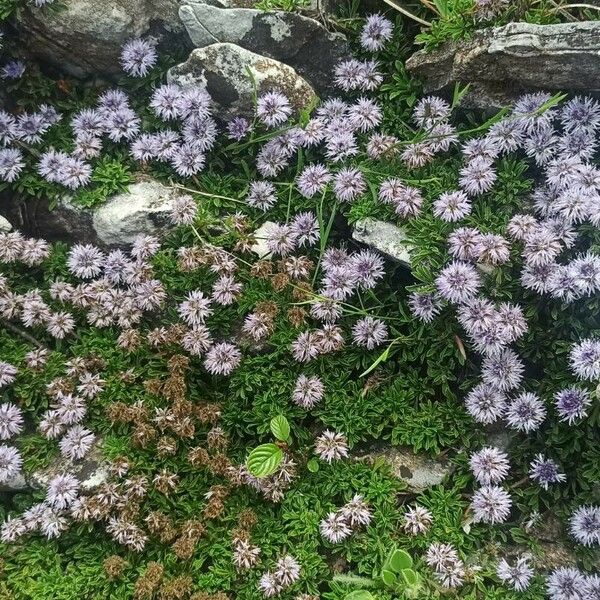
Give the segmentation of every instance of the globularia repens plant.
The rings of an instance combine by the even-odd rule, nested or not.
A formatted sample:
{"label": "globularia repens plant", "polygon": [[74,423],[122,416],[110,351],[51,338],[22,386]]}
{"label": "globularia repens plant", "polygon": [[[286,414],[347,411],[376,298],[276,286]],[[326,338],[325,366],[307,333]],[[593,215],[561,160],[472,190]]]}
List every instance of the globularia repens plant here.
{"label": "globularia repens plant", "polygon": [[[75,201],[93,204],[142,169],[180,191],[172,206],[173,231],[163,240],[141,234],[131,248],[106,250],[87,243],[52,244],[14,232],[1,234],[0,485],[52,464],[60,464],[43,489],[2,495],[2,592],[15,599],[130,598],[213,599],[382,597],[539,598],[589,600],[600,597],[598,574],[600,441],[598,291],[600,287],[600,173],[595,162],[600,126],[600,106],[594,99],[530,94],[482,125],[465,127],[453,114],[462,92],[451,103],[429,96],[409,106],[410,84],[399,98],[392,84],[402,72],[391,21],[377,15],[369,17],[360,34],[361,47],[377,56],[342,62],[334,74],[341,95],[297,116],[280,90],[259,96],[253,121],[238,117],[222,128],[213,120],[211,99],[203,89],[163,85],[152,40],[134,40],[123,48],[123,68],[137,80],[91,97],[32,107],[31,89],[46,80],[28,64],[7,63],[3,75],[24,111],[0,112],[0,176],[6,193],[55,198],[72,189]],[[445,483],[412,496],[384,465],[356,462],[350,449],[375,439],[453,458],[455,470]],[[349,242],[348,225],[367,216],[400,224],[411,251],[411,273],[370,249]],[[105,478],[90,490],[73,473],[79,463],[100,452],[111,464]],[[545,562],[536,528],[549,514],[559,523],[554,540],[563,550],[559,561]],[[361,590],[333,573],[382,578],[376,589]],[[506,435],[501,448],[485,437],[492,427]]]}

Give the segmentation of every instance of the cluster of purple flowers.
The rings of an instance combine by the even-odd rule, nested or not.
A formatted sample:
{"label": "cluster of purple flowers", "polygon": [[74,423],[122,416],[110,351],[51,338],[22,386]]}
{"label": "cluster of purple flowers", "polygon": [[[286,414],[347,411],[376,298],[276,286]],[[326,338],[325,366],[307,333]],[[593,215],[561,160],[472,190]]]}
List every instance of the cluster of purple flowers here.
{"label": "cluster of purple flowers", "polygon": [[322,537],[330,543],[339,543],[353,534],[358,528],[368,526],[372,518],[372,512],[367,503],[362,496],[357,494],[346,504],[339,509],[330,513],[320,522],[319,527]]}
{"label": "cluster of purple flowers", "polygon": [[301,571],[301,567],[296,558],[288,553],[277,560],[273,570],[265,572],[261,577],[258,584],[258,589],[266,599],[278,594],[295,583],[299,579]]}
{"label": "cluster of purple flowers", "polygon": [[435,577],[444,588],[453,589],[457,588],[463,585],[466,574],[466,567],[453,545],[449,544],[434,542],[428,548],[424,559],[427,565],[433,569]]}

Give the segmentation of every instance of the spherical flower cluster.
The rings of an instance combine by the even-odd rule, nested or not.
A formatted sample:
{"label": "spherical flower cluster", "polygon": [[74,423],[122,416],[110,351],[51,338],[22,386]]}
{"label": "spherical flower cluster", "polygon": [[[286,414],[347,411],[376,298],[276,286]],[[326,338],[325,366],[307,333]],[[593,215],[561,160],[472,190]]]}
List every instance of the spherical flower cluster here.
{"label": "spherical flower cluster", "polygon": [[277,595],[284,590],[292,585],[299,579],[301,571],[301,567],[297,560],[293,556],[286,554],[277,560],[274,570],[265,572],[261,577],[258,584],[258,588],[264,597],[268,598]]}
{"label": "spherical flower cluster", "polygon": [[596,545],[600,545],[600,506],[581,506],[575,510],[570,519],[569,524],[569,529],[572,536],[580,543],[587,546]]}
{"label": "spherical flower cluster", "polygon": [[134,39],[129,41],[123,46],[121,54],[121,63],[126,73],[135,77],[142,77],[148,74],[149,70],[156,63],[157,55],[155,45],[151,40]]}
{"label": "spherical flower cluster", "polygon": [[449,589],[454,589],[459,587],[464,583],[466,572],[464,562],[460,559],[456,550],[451,544],[446,544],[434,542],[429,546],[425,556],[425,561],[427,565],[433,569],[436,578],[443,587]]}
{"label": "spherical flower cluster", "polygon": [[517,558],[515,562],[511,565],[504,558],[500,560],[497,566],[496,574],[500,580],[517,591],[521,592],[528,588],[533,577],[534,572],[529,563],[529,559],[526,555]]}
{"label": "spherical flower cluster", "polygon": [[472,499],[471,506],[473,513],[473,518],[474,522],[482,522],[492,524],[505,522],[509,516],[512,503],[510,496],[504,489],[498,486],[486,485],[475,492]]}
{"label": "spherical flower cluster", "polygon": [[316,438],[315,445],[315,453],[323,460],[328,463],[348,457],[348,444],[345,434],[334,432],[326,429],[321,435]]}
{"label": "spherical flower cluster", "polygon": [[426,533],[432,525],[433,519],[433,515],[429,510],[418,504],[408,509],[404,514],[404,521],[403,528],[406,533],[413,536]]}

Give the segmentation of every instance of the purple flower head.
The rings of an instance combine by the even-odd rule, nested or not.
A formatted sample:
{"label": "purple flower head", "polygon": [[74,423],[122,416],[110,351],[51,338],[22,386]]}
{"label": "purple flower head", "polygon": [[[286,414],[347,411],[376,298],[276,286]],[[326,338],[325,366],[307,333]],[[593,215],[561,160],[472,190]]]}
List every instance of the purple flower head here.
{"label": "purple flower head", "polygon": [[20,453],[16,448],[2,444],[0,444],[0,483],[4,483],[16,476],[20,473],[22,465],[22,459]]}
{"label": "purple flower head", "polygon": [[570,363],[572,371],[581,379],[590,381],[594,381],[600,378],[600,340],[592,339],[585,339],[580,342],[572,346],[570,354]]}
{"label": "purple flower head", "polygon": [[319,527],[321,535],[324,539],[331,543],[338,543],[351,535],[352,531],[347,521],[340,512],[331,512],[320,522]]}
{"label": "purple flower head", "polygon": [[89,451],[94,443],[95,437],[92,432],[79,425],[75,425],[68,430],[59,443],[61,454],[67,458],[74,460],[83,458]]}
{"label": "purple flower head", "polygon": [[189,195],[179,195],[173,200],[170,218],[173,223],[177,225],[189,225],[194,222],[198,208],[195,200]]}
{"label": "purple flower head", "polygon": [[500,560],[497,567],[496,573],[500,580],[514,589],[519,592],[523,591],[528,588],[534,575],[534,571],[530,565],[528,556],[517,557],[517,559],[512,566],[504,559]]}
{"label": "purple flower head", "polygon": [[361,31],[360,40],[361,45],[367,50],[375,52],[382,49],[387,41],[391,39],[393,35],[393,25],[391,21],[379,14],[373,14],[368,16],[364,25]]}
{"label": "purple flower head", "polygon": [[578,569],[571,567],[561,567],[556,569],[548,575],[546,585],[546,592],[551,600],[588,600],[583,594],[585,583],[585,577]]}
{"label": "purple flower head", "polygon": [[439,97],[435,96],[429,96],[422,99],[418,102],[413,110],[413,119],[416,124],[422,128],[429,129],[436,124],[447,121],[451,114],[451,107],[446,101]]}
{"label": "purple flower head", "polygon": [[325,123],[347,117],[349,107],[347,103],[338,98],[330,98],[325,101],[316,109],[315,113],[318,118],[322,119]]}
{"label": "purple flower head", "polygon": [[98,100],[98,106],[102,115],[107,115],[112,112],[121,110],[125,108],[129,108],[129,100],[126,94],[121,90],[116,89],[112,90],[108,90],[101,95]]}
{"label": "purple flower head", "polygon": [[246,119],[242,117],[236,117],[229,121],[226,128],[228,137],[236,141],[241,141],[250,131],[251,127],[250,122]]}
{"label": "purple flower head", "polygon": [[292,225],[279,224],[275,223],[266,233],[266,243],[269,251],[275,255],[286,256],[292,253],[297,248],[297,235]]}
{"label": "purple flower head", "polygon": [[459,304],[468,301],[474,297],[482,284],[480,277],[475,268],[466,263],[458,261],[453,261],[441,271],[436,280],[436,286],[440,295],[444,298],[453,303]]}
{"label": "purple flower head", "polygon": [[23,428],[23,416],[21,410],[14,404],[8,402],[6,403],[0,404],[0,440],[7,440],[21,432]]}
{"label": "purple flower head", "polygon": [[189,326],[194,327],[204,324],[205,319],[213,313],[212,309],[210,307],[211,301],[201,291],[197,290],[188,293],[186,300],[179,304],[178,312],[183,321]]}
{"label": "purple flower head", "polygon": [[335,175],[334,182],[334,192],[337,199],[342,202],[348,202],[353,200],[362,195],[366,190],[366,183],[362,174],[358,169],[352,168],[343,168]]}
{"label": "purple flower head", "polygon": [[95,246],[88,244],[84,245],[80,244],[76,244],[71,249],[68,256],[67,263],[70,272],[77,277],[84,279],[90,279],[98,276],[102,271],[104,264],[104,254]]}
{"label": "purple flower head", "polygon": [[258,99],[256,109],[256,114],[259,120],[265,124],[269,128],[275,127],[286,122],[292,113],[292,107],[287,97],[281,93],[276,91],[271,91],[264,94]]}
{"label": "purple flower head", "polygon": [[3,79],[20,79],[25,72],[26,68],[24,62],[20,60],[14,60],[10,61],[3,66],[0,72],[0,77]]}
{"label": "purple flower head", "polygon": [[364,289],[370,289],[374,287],[379,279],[383,278],[384,272],[384,262],[382,257],[370,250],[363,250],[351,257],[351,267],[354,271],[355,280],[357,285]]}
{"label": "purple flower head", "polygon": [[513,350],[509,349],[504,349],[499,352],[491,356],[487,356],[484,360],[482,366],[482,377],[483,381],[502,391],[509,391],[517,387],[520,383],[522,379],[524,370],[524,364]]}
{"label": "purple flower head", "polygon": [[292,396],[293,402],[302,408],[309,409],[316,405],[322,399],[324,392],[324,385],[318,377],[314,376],[308,376],[301,374],[296,381]]}
{"label": "purple flower head", "polygon": [[0,110],[0,144],[7,145],[13,141],[17,137],[17,133],[16,122],[15,118],[4,110]]}
{"label": "purple flower head", "polygon": [[386,341],[388,335],[388,331],[387,327],[383,321],[369,317],[364,317],[356,322],[352,329],[352,334],[354,342],[359,346],[363,346],[370,350]]}
{"label": "purple flower head", "polygon": [[580,543],[587,546],[596,545],[600,545],[600,506],[581,506],[574,511],[569,521],[570,531],[571,535]]}
{"label": "purple flower head", "polygon": [[241,352],[237,347],[230,343],[222,342],[214,345],[208,350],[203,364],[206,370],[213,375],[229,375],[241,363]]}
{"label": "purple flower head", "polygon": [[291,224],[292,232],[295,236],[296,244],[298,247],[307,246],[313,246],[320,238],[320,232],[318,222],[316,216],[310,212],[304,212],[296,214]]}
{"label": "purple flower head", "polygon": [[62,167],[58,175],[58,182],[71,189],[76,189],[86,185],[91,179],[92,171],[91,166],[78,158],[71,156],[67,156],[63,161]]}
{"label": "purple flower head", "polygon": [[184,141],[191,145],[196,146],[205,153],[214,146],[217,134],[217,127],[216,123],[212,118],[208,117],[192,116],[185,121],[183,129],[183,135]]}
{"label": "purple flower head", "polygon": [[202,150],[199,146],[192,144],[185,144],[173,150],[169,160],[175,171],[182,177],[190,177],[200,172],[204,168],[205,162],[205,156]]}
{"label": "purple flower head", "polygon": [[17,179],[25,165],[22,153],[19,149],[6,148],[4,149],[0,149],[0,181],[4,181],[11,182]]}
{"label": "purple flower head", "polygon": [[451,222],[459,221],[470,213],[472,209],[471,203],[466,194],[460,191],[442,193],[438,199],[433,204],[433,214],[444,221]]}
{"label": "purple flower head", "polygon": [[497,175],[493,167],[492,161],[486,158],[478,157],[469,161],[465,166],[461,168],[460,173],[459,183],[461,187],[468,195],[475,196],[491,190],[496,180]]}
{"label": "purple flower head", "polygon": [[493,423],[503,416],[507,405],[506,396],[499,390],[487,384],[479,384],[469,392],[465,400],[465,406],[470,415],[478,422],[486,425]]}
{"label": "purple flower head", "polygon": [[157,59],[156,44],[152,41],[137,38],[129,41],[124,44],[121,54],[121,63],[125,72],[134,77],[144,77],[154,65]]}
{"label": "purple flower head", "polygon": [[449,253],[455,258],[462,260],[476,261],[478,256],[482,235],[477,229],[468,227],[461,227],[454,230],[448,237]]}
{"label": "purple flower head", "polygon": [[600,125],[600,106],[597,101],[590,97],[581,97],[577,96],[564,104],[560,111],[560,120],[563,127],[566,131],[576,131],[580,130],[592,132],[596,131]]}
{"label": "purple flower head", "polygon": [[570,425],[587,415],[587,409],[591,404],[591,400],[588,391],[573,387],[561,390],[555,394],[555,406],[560,420],[566,422]]}
{"label": "purple flower head", "polygon": [[502,523],[508,518],[512,504],[511,496],[501,487],[488,485],[481,488],[473,495],[471,506],[473,513],[473,518],[474,522],[482,522],[490,524]]}
{"label": "purple flower head", "polygon": [[207,121],[210,116],[213,103],[209,93],[204,87],[197,86],[185,86],[177,101],[177,111],[179,116],[184,119],[194,119],[200,121]]}
{"label": "purple flower head", "polygon": [[345,434],[334,432],[326,429],[321,435],[316,438],[315,445],[315,453],[323,460],[329,463],[333,462],[335,460],[339,460],[348,456],[348,444]]}
{"label": "purple flower head", "polygon": [[50,127],[42,115],[38,113],[23,113],[18,118],[16,128],[16,132],[19,139],[29,144],[37,144],[42,141],[42,137]]}
{"label": "purple flower head", "polygon": [[304,168],[297,180],[298,191],[306,198],[312,198],[314,195],[323,191],[328,183],[331,179],[331,175],[325,166],[321,164],[311,164]]}
{"label": "purple flower head", "polygon": [[46,500],[49,505],[58,510],[62,510],[70,506],[76,500],[79,489],[79,482],[75,476],[69,473],[61,474],[54,477],[49,481],[46,494]]}
{"label": "purple flower head", "polygon": [[509,470],[509,461],[506,453],[495,447],[486,447],[481,450],[471,455],[469,463],[474,476],[479,483],[484,485],[497,484],[507,477]]}
{"label": "purple flower head", "polygon": [[546,409],[542,400],[535,394],[528,392],[523,392],[511,401],[507,407],[504,416],[509,426],[514,429],[528,433],[539,428],[546,416]]}
{"label": "purple flower head", "polygon": [[547,490],[551,484],[560,483],[566,481],[566,476],[562,473],[560,473],[557,463],[551,459],[547,459],[542,453],[536,455],[535,459],[530,464],[529,475],[531,479],[539,483],[540,486]]}
{"label": "purple flower head", "polygon": [[181,86],[173,84],[166,84],[155,89],[150,102],[150,106],[158,117],[165,121],[173,119],[179,116],[179,103],[182,92]]}
{"label": "purple flower head", "polygon": [[362,97],[357,100],[355,104],[350,107],[349,112],[349,122],[353,129],[365,132],[376,127],[381,123],[382,115],[381,108],[374,102],[367,98]]}
{"label": "purple flower head", "polygon": [[437,294],[431,293],[414,292],[410,294],[408,301],[412,314],[427,324],[432,321],[442,309],[442,304]]}
{"label": "purple flower head", "polygon": [[277,203],[277,196],[275,187],[271,182],[263,181],[254,181],[251,182],[249,191],[246,197],[246,201],[249,206],[266,211]]}

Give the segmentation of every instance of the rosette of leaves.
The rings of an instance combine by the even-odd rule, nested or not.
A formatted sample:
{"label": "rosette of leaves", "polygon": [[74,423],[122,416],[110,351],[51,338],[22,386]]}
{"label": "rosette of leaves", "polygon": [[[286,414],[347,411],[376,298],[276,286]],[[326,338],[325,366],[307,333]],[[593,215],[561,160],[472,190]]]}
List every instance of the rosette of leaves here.
{"label": "rosette of leaves", "polygon": [[[350,576],[337,576],[335,580],[371,588],[377,587],[386,589],[404,599],[418,598],[422,585],[421,576],[413,567],[413,561],[411,557],[406,551],[394,547],[388,555],[377,578],[372,579]],[[345,596],[345,600],[375,600],[375,596],[369,591],[362,588],[349,593]]]}

